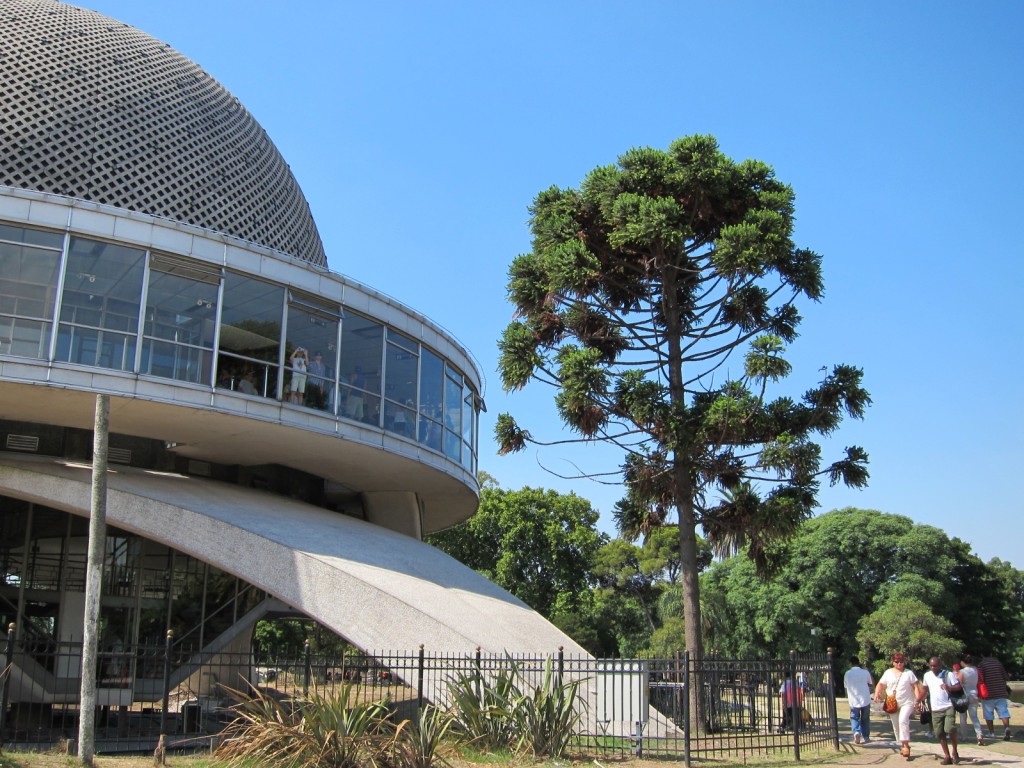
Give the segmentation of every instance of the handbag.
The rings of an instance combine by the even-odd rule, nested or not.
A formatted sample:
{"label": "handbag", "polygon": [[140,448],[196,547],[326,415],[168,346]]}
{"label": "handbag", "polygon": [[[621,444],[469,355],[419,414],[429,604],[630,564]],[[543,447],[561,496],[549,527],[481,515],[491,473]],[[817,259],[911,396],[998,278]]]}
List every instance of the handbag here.
{"label": "handbag", "polygon": [[922,702],[922,708],[920,714],[920,723],[923,725],[927,725],[931,724],[932,720],[932,713],[930,707],[926,702]]}
{"label": "handbag", "polygon": [[979,699],[989,699],[989,692],[982,673],[980,669],[978,671],[979,678],[977,690]]}
{"label": "handbag", "polygon": [[899,704],[895,695],[895,691],[901,678],[903,673],[901,672],[896,681],[892,686],[893,694],[886,694],[883,705],[883,711],[889,714],[893,714],[899,711]]}

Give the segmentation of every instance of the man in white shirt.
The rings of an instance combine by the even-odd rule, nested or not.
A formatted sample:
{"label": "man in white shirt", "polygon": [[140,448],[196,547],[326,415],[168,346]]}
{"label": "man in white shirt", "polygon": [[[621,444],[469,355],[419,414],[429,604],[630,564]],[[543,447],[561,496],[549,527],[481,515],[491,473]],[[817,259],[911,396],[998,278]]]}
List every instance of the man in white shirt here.
{"label": "man in white shirt", "polygon": [[[961,686],[958,677],[950,671],[945,669],[939,657],[932,657],[928,663],[929,671],[924,674],[922,683],[927,687],[932,717],[932,732],[938,738],[944,754],[943,766],[961,762],[958,752],[958,730],[955,711],[949,696],[949,690]],[[952,758],[947,741],[952,745]]]}
{"label": "man in white shirt", "polygon": [[862,667],[857,656],[850,657],[851,668],[844,674],[844,687],[847,695],[850,711],[851,728],[853,733],[855,743],[860,744],[869,741],[870,733],[870,714],[871,692],[873,681],[870,672]]}

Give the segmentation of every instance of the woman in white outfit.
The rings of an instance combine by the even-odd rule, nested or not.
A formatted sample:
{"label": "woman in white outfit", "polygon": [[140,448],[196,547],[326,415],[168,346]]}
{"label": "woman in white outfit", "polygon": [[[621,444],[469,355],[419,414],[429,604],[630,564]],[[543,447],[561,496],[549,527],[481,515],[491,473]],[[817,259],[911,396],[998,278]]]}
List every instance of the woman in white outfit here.
{"label": "woman in white outfit", "polygon": [[901,756],[910,759],[910,718],[924,696],[924,690],[914,672],[907,668],[906,658],[901,652],[892,655],[892,667],[885,671],[878,681],[873,698],[876,701],[883,701],[887,695],[895,695],[899,707],[898,711],[890,714],[895,738],[902,744]]}
{"label": "woman in white outfit", "polygon": [[977,691],[978,681],[978,673],[973,657],[969,654],[963,654],[961,658],[961,667],[957,674],[962,686],[968,697],[969,703],[967,712],[960,714],[960,730],[962,736],[968,714],[969,714],[975,733],[978,745],[984,745],[983,734],[978,713],[979,700]]}

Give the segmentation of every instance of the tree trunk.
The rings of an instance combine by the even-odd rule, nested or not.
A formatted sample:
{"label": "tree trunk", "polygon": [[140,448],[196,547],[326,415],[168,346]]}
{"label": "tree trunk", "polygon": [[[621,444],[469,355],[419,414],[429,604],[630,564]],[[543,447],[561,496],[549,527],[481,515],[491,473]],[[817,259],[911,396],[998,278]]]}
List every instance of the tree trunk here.
{"label": "tree trunk", "polygon": [[[697,546],[696,527],[692,496],[680,496],[678,501],[680,568],[683,608],[685,643],[691,661],[703,661],[704,655]],[[703,678],[698,672],[690,675],[689,708],[689,726],[693,732],[701,731],[704,720]],[[684,480],[682,487],[689,488],[689,483]]]}
{"label": "tree trunk", "polygon": [[102,576],[105,551],[105,524],[107,481],[109,395],[97,395],[96,400],[93,455],[91,508],[86,574],[81,677],[78,758],[83,766],[93,766],[95,740],[95,724],[99,618],[102,592]]}

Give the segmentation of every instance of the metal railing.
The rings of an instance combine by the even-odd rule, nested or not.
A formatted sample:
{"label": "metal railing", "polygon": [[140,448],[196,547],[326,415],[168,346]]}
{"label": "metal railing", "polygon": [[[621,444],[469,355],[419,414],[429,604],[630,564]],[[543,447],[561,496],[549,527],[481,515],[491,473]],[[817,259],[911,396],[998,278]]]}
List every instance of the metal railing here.
{"label": "metal railing", "polygon": [[[684,653],[670,659],[605,660],[567,656],[559,650],[547,656],[431,653],[422,648],[413,652],[350,652],[339,658],[305,651],[299,658],[191,650],[169,643],[165,646],[101,650],[98,673],[97,752],[142,751],[153,749],[162,731],[170,749],[210,749],[233,716],[232,706],[255,687],[283,699],[303,697],[312,690],[328,694],[350,685],[353,701],[385,700],[398,720],[414,717],[424,704],[448,705],[448,684],[462,675],[490,676],[515,665],[522,690],[537,684],[547,668],[563,683],[578,683],[580,718],[573,745],[581,753],[612,756],[632,753],[689,760],[733,756],[790,755],[799,760],[801,749],[839,749],[832,658],[825,654],[768,660],[692,659]],[[3,683],[3,708],[0,717],[1,744],[42,749],[76,737],[80,712],[78,704],[81,644],[60,644],[48,660],[8,646],[9,668]],[[794,688],[789,708],[779,689],[787,679]]]}

